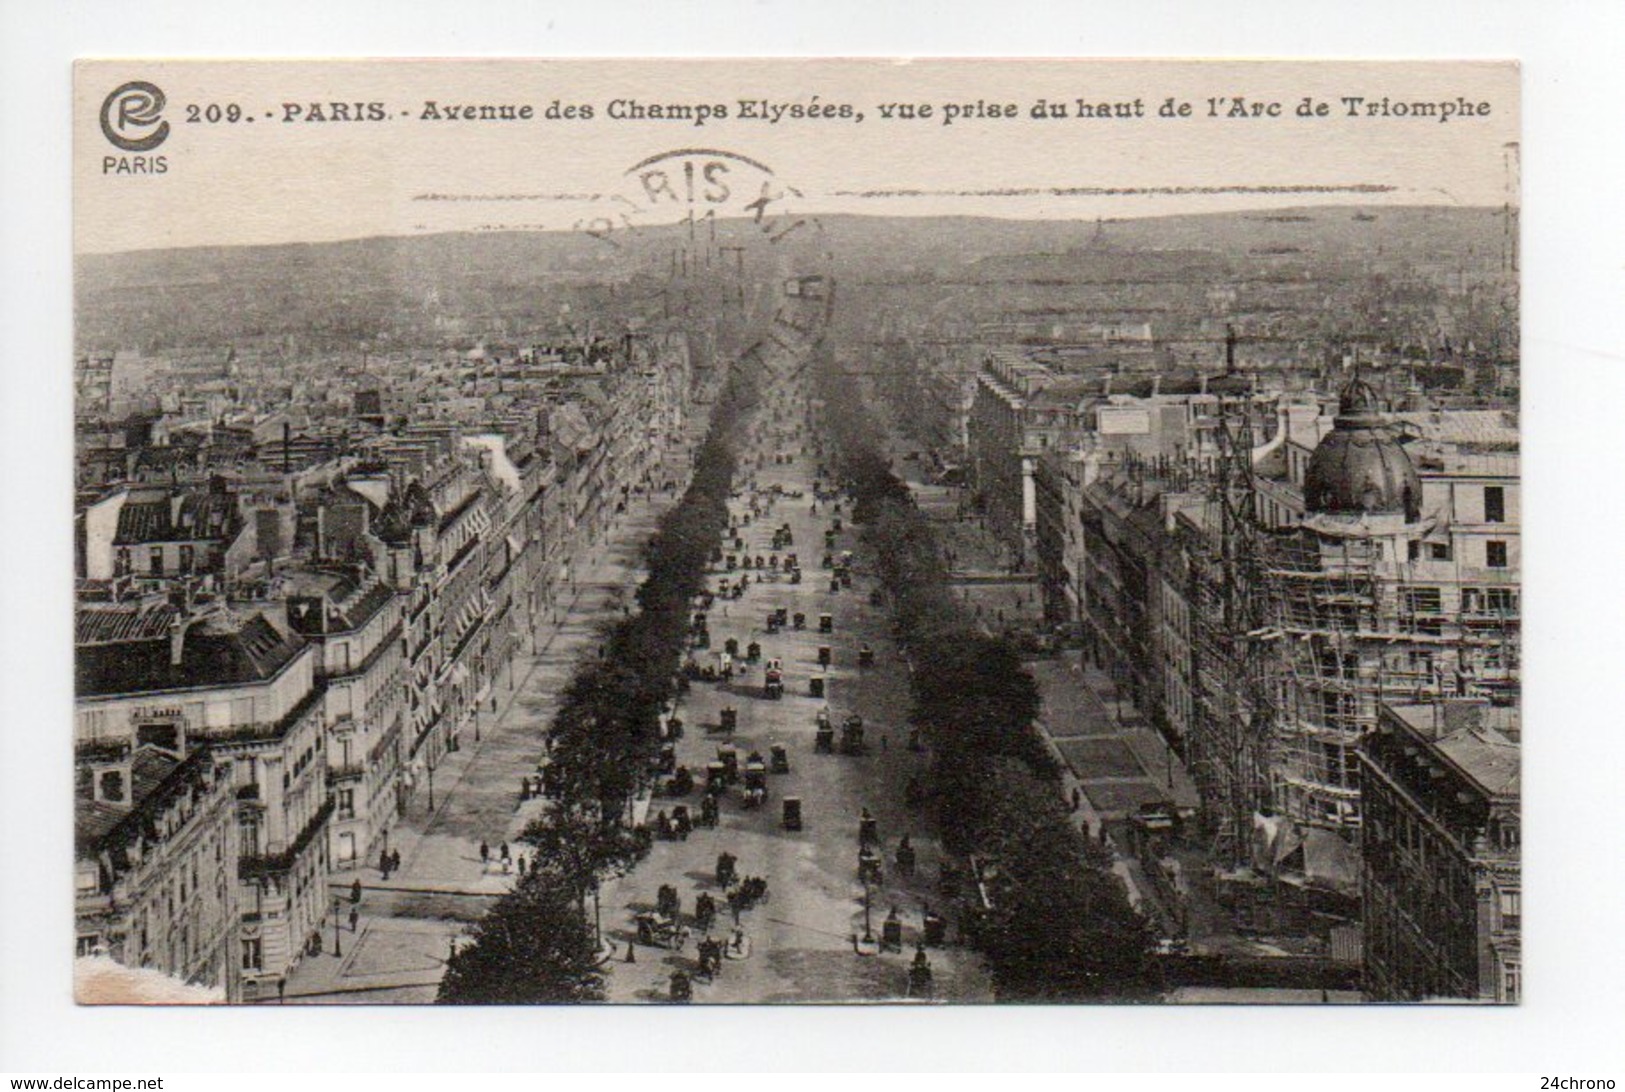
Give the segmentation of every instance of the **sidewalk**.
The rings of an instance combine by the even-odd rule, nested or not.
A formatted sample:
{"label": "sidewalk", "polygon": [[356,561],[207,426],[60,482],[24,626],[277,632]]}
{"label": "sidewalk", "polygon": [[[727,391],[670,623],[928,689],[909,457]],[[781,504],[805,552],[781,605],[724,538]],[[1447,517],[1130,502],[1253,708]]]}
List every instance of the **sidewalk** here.
{"label": "sidewalk", "polygon": [[[500,671],[491,691],[498,708],[479,713],[479,742],[465,728],[463,748],[447,755],[434,772],[434,809],[429,809],[427,788],[421,786],[389,835],[389,846],[401,854],[402,868],[383,880],[374,860],[328,876],[333,893],[344,895],[358,878],[363,892],[358,932],[351,933],[346,920],[338,931],[342,957],[333,955],[333,919],[323,922],[324,954],[304,958],[289,975],[285,996],[287,1001],[430,1002],[434,998],[451,942],[482,914],[490,899],[510,890],[518,878],[519,834],[546,806],[541,798],[520,801],[520,778],[535,774],[558,693],[574,672],[578,659],[595,651],[598,622],[620,613],[614,603],[642,578],[642,549],[660,516],[680,498],[680,492],[636,495],[602,540],[585,551],[560,622],[538,625],[535,649],[518,652],[502,687]],[[499,846],[506,840],[516,867],[505,874],[499,864]],[[477,849],[482,839],[488,843],[491,861],[483,866]]]}

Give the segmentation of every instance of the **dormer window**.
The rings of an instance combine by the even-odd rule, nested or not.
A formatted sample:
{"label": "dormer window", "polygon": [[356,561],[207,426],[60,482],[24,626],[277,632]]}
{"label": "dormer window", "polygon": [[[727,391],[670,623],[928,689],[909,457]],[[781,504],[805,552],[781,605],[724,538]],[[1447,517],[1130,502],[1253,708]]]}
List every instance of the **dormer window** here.
{"label": "dormer window", "polygon": [[98,798],[104,802],[113,803],[122,803],[126,801],[127,792],[125,776],[123,770],[104,770],[98,776]]}

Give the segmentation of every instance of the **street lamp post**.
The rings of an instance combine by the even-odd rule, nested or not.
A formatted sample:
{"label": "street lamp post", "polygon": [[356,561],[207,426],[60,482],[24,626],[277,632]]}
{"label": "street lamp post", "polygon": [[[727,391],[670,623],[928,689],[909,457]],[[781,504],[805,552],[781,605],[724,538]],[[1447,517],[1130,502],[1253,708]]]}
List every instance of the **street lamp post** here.
{"label": "street lamp post", "polygon": [[341,923],[340,907],[344,896],[332,892],[331,897],[333,902],[334,952],[335,958],[342,958],[341,935],[340,927]]}
{"label": "street lamp post", "polygon": [[434,811],[434,783],[433,779],[434,771],[434,765],[432,761],[427,764],[428,792],[428,808],[431,813]]}
{"label": "street lamp post", "polygon": [[602,950],[603,944],[601,921],[601,911],[600,898],[601,884],[598,879],[594,877],[593,885],[595,944],[595,950]]}

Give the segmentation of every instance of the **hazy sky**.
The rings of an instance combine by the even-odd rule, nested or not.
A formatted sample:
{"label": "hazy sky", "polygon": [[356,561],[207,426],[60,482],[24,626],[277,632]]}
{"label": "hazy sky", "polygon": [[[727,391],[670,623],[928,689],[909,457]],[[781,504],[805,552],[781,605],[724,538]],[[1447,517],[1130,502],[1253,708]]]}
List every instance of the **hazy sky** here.
{"label": "hazy sky", "polygon": [[[492,227],[561,230],[635,204],[634,216],[652,215],[633,165],[678,149],[722,150],[770,168],[772,183],[796,188],[798,207],[814,213],[951,214],[1087,219],[1322,203],[1500,205],[1517,173],[1507,146],[1518,140],[1518,72],[1512,64],[1475,62],[813,61],[516,61],[183,62],[97,61],[76,66],[75,155],[75,250],[97,252],[155,247],[293,242]],[[116,135],[133,142],[169,123],[168,135],[149,152],[125,151],[103,134],[103,104],[115,89],[134,80],[157,86],[166,100],[156,117],[113,104],[106,111]],[[741,99],[785,106],[849,107],[863,119],[741,118]],[[442,113],[451,105],[529,105],[529,120],[423,120],[429,101]],[[620,111],[676,104],[726,108],[727,118],[615,120],[608,116],[612,101]],[[334,102],[383,120],[306,121],[316,103],[329,116]],[[1452,104],[1456,116],[1396,116],[1395,103]],[[753,190],[768,176],[732,159],[733,190]],[[930,103],[930,118],[887,120],[882,106]],[[1079,118],[1077,101],[1091,103],[1144,116]],[[593,109],[592,120],[545,117],[554,104]],[[1038,100],[1065,105],[1067,118],[1032,118]],[[978,105],[1015,106],[1015,118],[975,117]],[[1190,106],[1186,117],[1158,116],[1169,98]],[[1305,96],[1327,108],[1320,116],[1298,116]],[[721,214],[741,213],[738,192]],[[1278,102],[1280,117],[1252,112]],[[1387,117],[1368,114],[1386,96]],[[1364,100],[1351,118],[1349,96]],[[948,105],[961,115],[944,125]]]}

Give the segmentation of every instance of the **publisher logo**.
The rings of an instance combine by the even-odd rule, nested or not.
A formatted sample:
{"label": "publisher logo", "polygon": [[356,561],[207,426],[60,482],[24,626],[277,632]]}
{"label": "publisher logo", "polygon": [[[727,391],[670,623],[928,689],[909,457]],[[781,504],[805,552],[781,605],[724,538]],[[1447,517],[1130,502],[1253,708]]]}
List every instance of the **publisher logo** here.
{"label": "publisher logo", "polygon": [[166,104],[166,96],[156,85],[143,81],[132,81],[119,86],[106,97],[100,110],[100,125],[105,136],[115,146],[128,152],[147,152],[159,147],[169,135],[170,125],[160,117]]}

